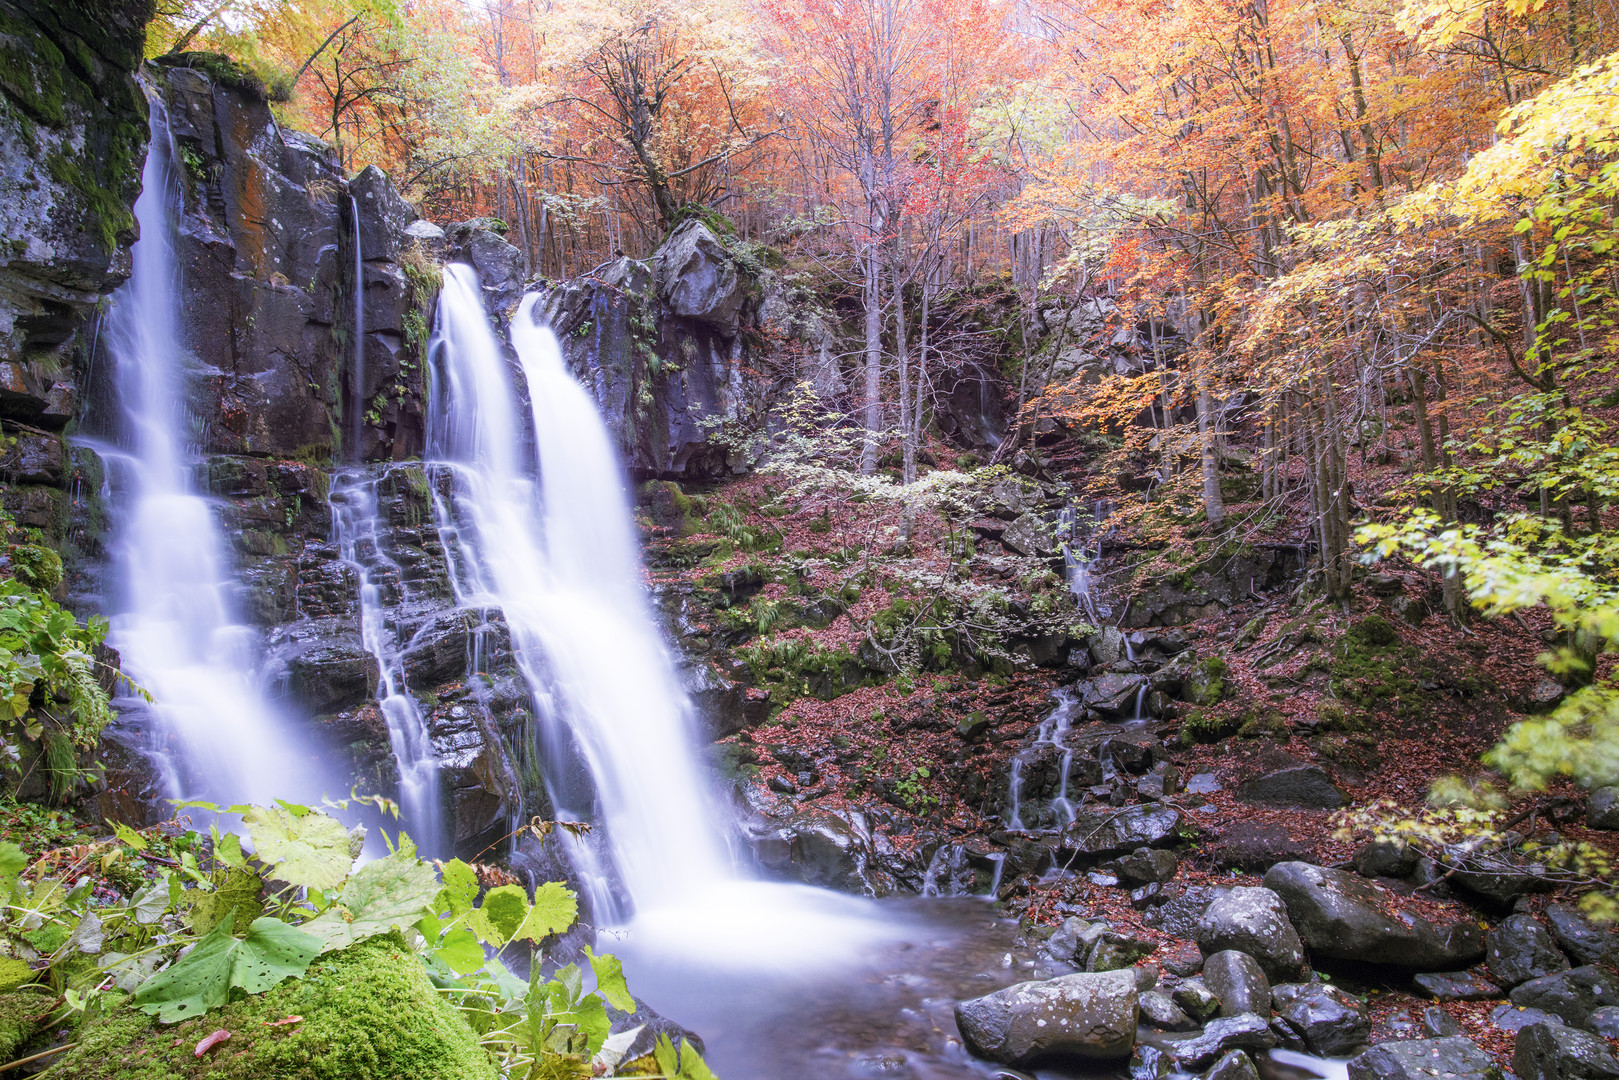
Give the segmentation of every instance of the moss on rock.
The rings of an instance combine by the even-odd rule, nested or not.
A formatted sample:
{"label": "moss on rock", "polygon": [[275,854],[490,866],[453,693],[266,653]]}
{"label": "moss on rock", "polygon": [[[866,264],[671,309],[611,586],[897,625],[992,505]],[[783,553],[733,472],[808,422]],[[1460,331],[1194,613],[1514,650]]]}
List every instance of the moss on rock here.
{"label": "moss on rock", "polygon": [[0,1062],[9,1062],[19,1056],[19,1051],[39,1033],[54,1004],[54,995],[44,989],[17,989],[0,994]]}
{"label": "moss on rock", "polygon": [[[316,961],[303,979],[286,982],[265,994],[241,998],[221,1010],[171,1026],[159,1025],[146,1014],[125,1007],[85,1026],[78,1045],[51,1073],[58,1080],[447,1080],[494,1080],[499,1074],[456,1009],[434,991],[418,958],[395,935],[368,941]],[[193,1053],[198,1042],[216,1030],[230,1031],[231,1038],[198,1058]],[[268,1026],[295,1015],[301,1021]]]}

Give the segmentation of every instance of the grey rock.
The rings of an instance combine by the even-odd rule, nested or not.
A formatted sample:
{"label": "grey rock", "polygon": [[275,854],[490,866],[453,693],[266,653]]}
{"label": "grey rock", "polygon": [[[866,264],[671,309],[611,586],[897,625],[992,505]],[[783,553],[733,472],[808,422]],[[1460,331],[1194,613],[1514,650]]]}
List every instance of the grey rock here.
{"label": "grey rock", "polygon": [[1536,1023],[1525,1026],[1518,1031],[1512,1063],[1518,1080],[1591,1080],[1619,1077],[1619,1064],[1604,1041],[1592,1034],[1558,1024]]}
{"label": "grey rock", "polygon": [[1167,1080],[1173,1074],[1173,1063],[1169,1055],[1157,1047],[1140,1043],[1133,1052],[1129,1064],[1128,1073],[1130,1080]]}
{"label": "grey rock", "polygon": [[1121,972],[1073,974],[1042,982],[1025,982],[955,1006],[957,1024],[969,1048],[983,1058],[1012,1065],[1023,1065],[1056,1055],[1092,1059],[1120,1059],[1128,1057],[1134,1046],[1138,1013],[1138,994],[1132,973]]}
{"label": "grey rock", "polygon": [[1225,827],[1219,835],[1207,848],[1209,856],[1217,868],[1231,868],[1262,873],[1279,862],[1303,859],[1309,855],[1309,847],[1294,838],[1286,828],[1280,825],[1240,821]]}
{"label": "grey rock", "polygon": [[1545,913],[1553,934],[1566,953],[1579,964],[1613,964],[1619,957],[1619,938],[1611,928],[1601,927],[1593,923],[1573,907],[1561,904],[1548,905]]}
{"label": "grey rock", "polygon": [[747,301],[749,284],[726,249],[702,221],[692,218],[678,226],[661,247],[656,256],[659,294],[672,313],[680,317],[705,323],[727,335],[734,335],[738,332],[744,307]]}
{"label": "grey rock", "polygon": [[1492,1025],[1499,1030],[1514,1032],[1532,1024],[1541,1023],[1562,1024],[1561,1018],[1537,1008],[1521,1007],[1508,1002],[1493,1008],[1489,1014]]}
{"label": "grey rock", "polygon": [[1254,957],[1270,979],[1295,978],[1303,969],[1304,959],[1303,946],[1296,931],[1289,920],[1286,905],[1276,893],[1266,888],[1236,887],[1209,906],[1199,923],[1197,943],[1208,954],[1234,949]]}
{"label": "grey rock", "polygon": [[1470,1040],[1460,1037],[1383,1043],[1368,1050],[1349,1061],[1347,1066],[1348,1080],[1486,1080],[1503,1080],[1503,1072],[1485,1052]]}
{"label": "grey rock", "polygon": [[1136,884],[1161,883],[1170,881],[1176,874],[1179,864],[1179,857],[1172,851],[1142,847],[1113,861],[1109,866],[1124,881]]}
{"label": "grey rock", "polygon": [[1032,557],[1044,557],[1053,554],[1056,549],[1050,526],[1038,513],[1028,512],[1013,520],[1007,527],[1001,538],[1002,544],[1019,554]]}
{"label": "grey rock", "polygon": [[1450,878],[1451,883],[1499,907],[1509,907],[1521,896],[1552,891],[1554,884],[1546,875],[1546,867],[1519,853],[1505,851],[1486,855],[1469,855],[1458,852],[1454,857],[1459,868]]}
{"label": "grey rock", "polygon": [[1045,946],[1047,953],[1055,959],[1070,962],[1077,958],[1083,962],[1107,928],[1102,923],[1093,923],[1071,916],[1050,937]]}
{"label": "grey rock", "polygon": [[1430,1006],[1424,1010],[1422,1026],[1426,1035],[1431,1038],[1453,1037],[1461,1034],[1460,1025],[1454,1017],[1437,1006]]}
{"label": "grey rock", "polygon": [[1151,953],[1155,947],[1151,942],[1109,930],[1104,932],[1092,947],[1085,964],[1086,970],[1092,972],[1101,972],[1132,968],[1138,960]]}
{"label": "grey rock", "polygon": [[1174,938],[1195,939],[1198,925],[1207,909],[1219,896],[1230,890],[1226,887],[1190,886],[1163,904],[1148,912],[1143,917],[1144,924]]}
{"label": "grey rock", "polygon": [[1192,1020],[1167,994],[1154,990],[1141,993],[1139,997],[1140,1014],[1142,1022],[1160,1030],[1179,1032],[1196,1030],[1198,1026],[1197,1022]]}
{"label": "grey rock", "polygon": [[1259,1080],[1259,1074],[1251,1058],[1243,1050],[1234,1050],[1225,1054],[1206,1074],[1206,1080]]}
{"label": "grey rock", "polygon": [[1542,1010],[1553,1015],[1574,1026],[1584,1026],[1592,1012],[1601,1007],[1619,1005],[1619,985],[1613,975],[1598,967],[1586,965],[1563,972],[1532,979],[1511,990],[1510,999],[1514,1005]]}
{"label": "grey rock", "polygon": [[1205,772],[1196,774],[1189,778],[1185,786],[1186,793],[1194,794],[1213,794],[1223,789],[1215,773]]}
{"label": "grey rock", "polygon": [[1609,830],[1619,830],[1619,787],[1608,786],[1594,789],[1588,797],[1587,823],[1592,829]]}
{"label": "grey rock", "polygon": [[1457,923],[1440,931],[1418,916],[1405,921],[1392,914],[1376,887],[1356,875],[1300,862],[1276,864],[1264,875],[1263,883],[1282,897],[1294,926],[1314,957],[1387,965],[1412,970],[1460,968],[1483,956],[1482,934],[1470,923]]}
{"label": "grey rock", "polygon": [[1314,765],[1297,765],[1277,770],[1249,780],[1239,786],[1238,797],[1245,801],[1267,805],[1317,809],[1336,809],[1347,804],[1349,798],[1332,781],[1324,770]]}
{"label": "grey rock", "polygon": [[1594,1010],[1588,1015],[1585,1028],[1590,1031],[1605,1038],[1614,1039],[1619,1037],[1619,1006],[1604,1006]]}
{"label": "grey rock", "polygon": [[1365,1005],[1347,993],[1335,987],[1321,984],[1283,984],[1272,988],[1272,1002],[1277,1013],[1302,1039],[1309,1052],[1326,1057],[1347,1057],[1364,1047],[1370,1036],[1370,1019]]}
{"label": "grey rock", "polygon": [[1233,1050],[1262,1051],[1273,1048],[1277,1041],[1266,1018],[1254,1013],[1212,1020],[1200,1034],[1190,1039],[1175,1042],[1166,1048],[1180,1067],[1187,1069],[1204,1069]]}
{"label": "grey rock", "polygon": [[1220,1008],[1220,999],[1207,985],[1201,977],[1195,977],[1182,980],[1173,990],[1171,995],[1173,1002],[1198,1023],[1205,1022],[1219,1014]]}
{"label": "grey rock", "polygon": [[1271,988],[1267,978],[1256,960],[1247,954],[1233,950],[1227,950],[1206,956],[1202,978],[1204,983],[1220,1002],[1220,1016],[1229,1017],[1248,1013],[1269,1014],[1271,1006]]}
{"label": "grey rock", "polygon": [[1363,846],[1354,857],[1354,869],[1364,877],[1379,877],[1402,878],[1407,877],[1415,871],[1419,854],[1412,846],[1391,841],[1373,841]]}
{"label": "grey rock", "polygon": [[1571,965],[1559,949],[1551,933],[1530,914],[1516,914],[1508,917],[1486,935],[1487,960],[1491,974],[1502,986],[1509,989],[1529,980],[1569,969]]}
{"label": "grey rock", "polygon": [[1412,980],[1421,992],[1436,1000],[1476,1001],[1497,999],[1503,996],[1504,990],[1475,972],[1450,972],[1446,973],[1424,973],[1415,975]]}
{"label": "grey rock", "polygon": [[1180,811],[1172,806],[1158,804],[1149,806],[1132,806],[1119,810],[1081,809],[1074,822],[1063,831],[1061,842],[1065,850],[1091,856],[1121,855],[1143,846],[1158,846],[1172,840],[1182,819]]}

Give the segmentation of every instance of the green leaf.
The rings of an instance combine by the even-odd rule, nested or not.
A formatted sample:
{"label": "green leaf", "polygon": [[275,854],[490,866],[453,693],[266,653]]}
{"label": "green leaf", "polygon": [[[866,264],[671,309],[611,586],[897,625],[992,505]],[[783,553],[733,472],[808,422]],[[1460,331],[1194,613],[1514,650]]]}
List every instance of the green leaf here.
{"label": "green leaf", "polygon": [[348,832],[342,824],[323,813],[306,811],[297,815],[284,808],[252,807],[243,815],[258,857],[274,866],[276,877],[294,885],[312,888],[335,888],[347,878],[354,861],[350,853]]}
{"label": "green leaf", "polygon": [[614,1008],[622,1012],[633,1013],[636,1008],[635,1000],[628,990],[621,961],[611,954],[597,956],[588,944],[585,949],[586,956],[595,974],[597,982],[596,992]]}
{"label": "green leaf", "polygon": [[29,857],[15,842],[5,841],[0,843],[0,883],[9,893],[16,894],[19,876],[29,864]]}
{"label": "green leaf", "polygon": [[480,888],[475,871],[466,863],[458,859],[453,859],[443,865],[443,888],[438,904],[441,910],[448,910],[454,915],[459,915],[471,910]]}
{"label": "green leaf", "polygon": [[538,944],[552,934],[561,932],[571,926],[576,921],[578,914],[577,896],[560,883],[551,882],[542,885],[535,890],[532,904],[522,922],[511,936],[525,938]]}
{"label": "green leaf", "polygon": [[239,940],[231,937],[232,912],[184,958],[145,982],[134,993],[131,1003],[149,1014],[156,1014],[162,1023],[171,1023],[202,1014],[206,1010],[227,1004],[232,987],[240,987],[248,994],[261,993],[288,978],[301,977],[320,950],[320,940],[275,918],[262,917],[253,921],[245,938]]}
{"label": "green leaf", "polygon": [[201,894],[197,897],[189,918],[192,927],[198,934],[206,934],[228,919],[232,919],[235,924],[250,923],[263,913],[263,904],[260,898],[263,882],[257,874],[245,869],[229,869],[223,881],[215,891]]}
{"label": "green leaf", "polygon": [[653,1054],[660,1074],[666,1077],[674,1077],[678,1076],[679,1069],[677,1053],[667,1033],[660,1033],[654,1047]]}
{"label": "green leaf", "polygon": [[118,840],[137,851],[145,851],[149,842],[135,830],[123,823],[109,821]]}
{"label": "green leaf", "polygon": [[529,913],[530,905],[525,889],[517,885],[503,885],[489,891],[480,907],[471,912],[468,924],[483,940],[497,947],[504,946],[523,925]]}
{"label": "green leaf", "polygon": [[679,1077],[683,1080],[718,1080],[692,1045],[689,1040],[682,1039]]}
{"label": "green leaf", "polygon": [[435,950],[436,957],[458,975],[469,975],[484,966],[485,956],[483,948],[476,936],[469,928],[461,927],[446,933]]}
{"label": "green leaf", "polygon": [[402,847],[391,855],[363,865],[346,884],[328,909],[302,926],[304,930],[321,938],[324,944],[323,953],[344,948],[358,941],[417,923],[429,909],[441,888],[432,867],[417,858],[413,848]]}

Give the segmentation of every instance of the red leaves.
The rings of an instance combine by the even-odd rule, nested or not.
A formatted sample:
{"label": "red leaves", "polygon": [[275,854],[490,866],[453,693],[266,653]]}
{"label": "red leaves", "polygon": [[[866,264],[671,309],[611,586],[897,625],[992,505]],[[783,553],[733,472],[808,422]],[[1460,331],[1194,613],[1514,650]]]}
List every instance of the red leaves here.
{"label": "red leaves", "polygon": [[214,1047],[232,1038],[231,1031],[220,1029],[215,1031],[198,1042],[193,1055],[200,1058]]}

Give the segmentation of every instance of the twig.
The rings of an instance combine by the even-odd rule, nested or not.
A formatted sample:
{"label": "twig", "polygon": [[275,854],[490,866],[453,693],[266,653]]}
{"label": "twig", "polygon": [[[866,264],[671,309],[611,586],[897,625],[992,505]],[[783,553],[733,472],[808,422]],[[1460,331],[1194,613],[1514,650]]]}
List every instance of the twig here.
{"label": "twig", "polygon": [[62,1052],[76,1047],[80,1044],[76,1042],[56,1047],[1,1065],[0,1072],[7,1071],[18,1067]]}

